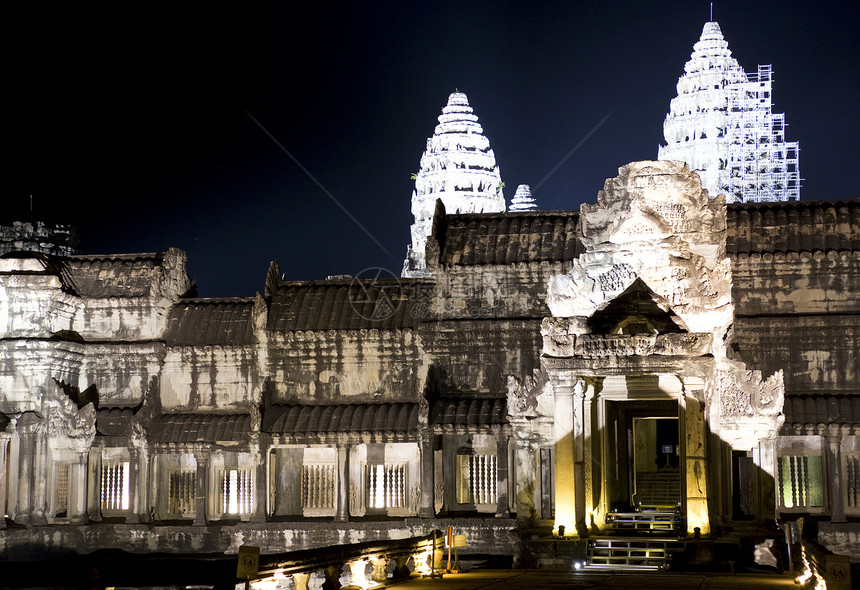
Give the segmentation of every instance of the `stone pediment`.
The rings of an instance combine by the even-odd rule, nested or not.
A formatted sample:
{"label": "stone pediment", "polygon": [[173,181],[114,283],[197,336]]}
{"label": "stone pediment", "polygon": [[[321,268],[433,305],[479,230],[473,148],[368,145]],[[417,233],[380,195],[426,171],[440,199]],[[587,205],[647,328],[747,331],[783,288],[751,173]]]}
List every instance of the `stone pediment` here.
{"label": "stone pediment", "polygon": [[596,204],[585,204],[581,207],[583,238],[586,248],[605,243],[622,244],[636,241],[665,239],[674,234],[687,234],[697,232],[711,233],[725,229],[725,219],[716,214],[725,206],[722,198],[711,200],[702,189],[700,177],[683,162],[665,161],[645,161],[631,163],[619,169],[619,176],[605,182],[604,189],[599,192]]}
{"label": "stone pediment", "polygon": [[723,199],[710,199],[702,188],[698,175],[682,162],[664,161],[632,162],[620,168],[618,177],[607,180],[595,204],[583,204],[580,214],[584,252],[574,259],[568,274],[555,276],[549,281],[547,302],[554,317],[589,317],[607,307],[638,279],[664,304],[659,307],[680,319],[676,324],[691,332],[722,333],[731,322],[730,264],[725,255],[726,219]]}

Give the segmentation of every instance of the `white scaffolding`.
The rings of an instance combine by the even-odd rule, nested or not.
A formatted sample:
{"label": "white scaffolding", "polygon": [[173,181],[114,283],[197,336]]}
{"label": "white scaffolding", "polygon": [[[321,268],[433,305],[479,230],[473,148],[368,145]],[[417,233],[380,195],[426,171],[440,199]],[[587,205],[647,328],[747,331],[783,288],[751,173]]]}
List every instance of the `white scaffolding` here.
{"label": "white scaffolding", "polygon": [[785,114],[772,114],[772,71],[770,65],[759,65],[757,73],[747,74],[747,81],[728,84],[728,124],[729,152],[728,157],[729,185],[723,188],[739,202],[762,202],[799,200],[801,181],[798,162],[798,142],[785,142]]}

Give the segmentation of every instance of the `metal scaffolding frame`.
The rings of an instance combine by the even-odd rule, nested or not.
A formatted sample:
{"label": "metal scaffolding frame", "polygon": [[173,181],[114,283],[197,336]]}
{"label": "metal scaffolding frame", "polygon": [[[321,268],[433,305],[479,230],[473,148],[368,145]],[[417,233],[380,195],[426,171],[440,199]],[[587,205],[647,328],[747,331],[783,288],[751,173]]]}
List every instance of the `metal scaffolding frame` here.
{"label": "metal scaffolding frame", "polygon": [[763,202],[799,200],[801,181],[798,162],[799,147],[797,142],[786,142],[784,136],[785,126],[785,115],[772,113],[772,70],[770,65],[759,65],[757,73],[747,73],[747,81],[728,84],[728,122],[729,152],[728,157],[729,185],[724,188],[740,202]]}

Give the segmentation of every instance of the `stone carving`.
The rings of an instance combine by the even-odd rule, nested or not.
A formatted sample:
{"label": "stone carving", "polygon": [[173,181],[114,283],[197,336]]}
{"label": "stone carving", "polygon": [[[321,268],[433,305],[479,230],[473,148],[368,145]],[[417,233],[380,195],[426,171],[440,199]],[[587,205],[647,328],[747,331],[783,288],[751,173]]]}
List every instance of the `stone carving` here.
{"label": "stone carving", "polygon": [[361,508],[359,501],[358,491],[354,483],[350,483],[349,488],[349,506],[350,512],[355,514],[359,512]]}
{"label": "stone carving", "polygon": [[599,289],[606,292],[618,292],[622,291],[634,281],[637,276],[630,264],[626,263],[620,263],[613,266],[611,270],[599,275],[596,279]]}
{"label": "stone carving", "polygon": [[782,370],[776,372],[763,381],[761,371],[736,368],[732,370],[719,370],[716,379],[719,395],[721,414],[727,417],[756,416],[774,416],[781,413],[784,400],[784,379]]}
{"label": "stone carving", "polygon": [[[577,258],[568,274],[553,277],[549,282],[547,302],[554,317],[590,316],[638,278],[673,306],[675,313],[690,325],[686,317],[730,304],[727,262],[722,258],[725,245],[725,217],[722,201],[709,199],[702,190],[698,176],[682,162],[635,162],[619,169],[619,177],[607,180],[596,205],[584,204],[581,209],[582,241],[586,251]],[[702,321],[702,328],[694,331],[710,331],[715,321],[711,318]]]}
{"label": "stone carving", "polygon": [[749,416],[754,414],[754,409],[752,408],[750,392],[746,391],[742,388],[735,384],[727,384],[720,393],[720,402],[722,415],[732,417]]}
{"label": "stone carving", "polygon": [[439,509],[443,504],[443,492],[444,488],[441,482],[436,482],[434,485],[434,505]]}
{"label": "stone carving", "polygon": [[73,401],[65,394],[59,384],[56,384],[53,394],[46,398],[45,402],[47,418],[47,431],[50,436],[59,436],[72,439],[78,439],[78,443],[86,447],[90,445],[95,435],[95,426],[96,412],[93,404],[89,403],[79,410]]}
{"label": "stone carving", "polygon": [[507,375],[507,406],[509,415],[520,417],[533,417],[537,415],[538,397],[542,392],[548,378],[545,372],[535,369],[532,375],[527,377],[522,381],[513,375]]}
{"label": "stone carving", "polygon": [[421,505],[421,488],[417,484],[412,487],[411,496],[410,509],[412,512],[417,514],[420,509]]}

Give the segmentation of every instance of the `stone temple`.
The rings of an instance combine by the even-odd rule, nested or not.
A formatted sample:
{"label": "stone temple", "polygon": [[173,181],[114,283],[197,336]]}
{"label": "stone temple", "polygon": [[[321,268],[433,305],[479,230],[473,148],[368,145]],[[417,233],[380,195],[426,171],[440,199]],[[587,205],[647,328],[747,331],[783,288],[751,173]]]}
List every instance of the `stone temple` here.
{"label": "stone temple", "polygon": [[[509,555],[522,567],[658,567],[672,555],[690,565],[753,564],[754,545],[773,547],[759,563],[789,569],[789,559],[840,588],[860,550],[860,201],[731,203],[703,186],[703,176],[679,160],[626,163],[580,210],[505,212],[497,164],[464,94],[453,93],[421,160],[412,205],[416,220],[404,278],[366,281],[344,277],[308,282],[286,281],[273,263],[263,292],[251,298],[196,298],[183,252],[95,255],[16,250],[0,256],[0,527],[0,552],[11,561],[115,549],[126,554],[235,555],[242,545],[258,547],[263,557],[358,543],[385,543],[448,529],[465,536],[465,555]],[[392,568],[381,550],[360,561],[279,578],[280,587],[320,587],[323,570],[333,588],[363,579],[365,565],[381,580]],[[705,42],[719,30],[708,22]]]}

